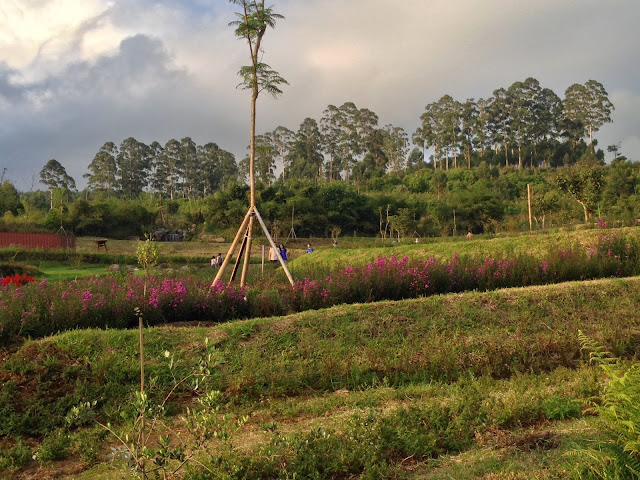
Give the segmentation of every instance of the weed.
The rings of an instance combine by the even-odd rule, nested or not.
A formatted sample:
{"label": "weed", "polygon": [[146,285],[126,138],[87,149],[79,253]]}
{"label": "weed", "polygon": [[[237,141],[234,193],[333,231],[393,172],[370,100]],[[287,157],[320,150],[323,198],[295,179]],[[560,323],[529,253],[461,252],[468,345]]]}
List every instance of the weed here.
{"label": "weed", "polygon": [[12,447],[6,450],[0,450],[0,471],[5,470],[13,470],[21,467],[27,464],[32,458],[33,453],[31,447],[26,444],[21,440],[18,440]]}

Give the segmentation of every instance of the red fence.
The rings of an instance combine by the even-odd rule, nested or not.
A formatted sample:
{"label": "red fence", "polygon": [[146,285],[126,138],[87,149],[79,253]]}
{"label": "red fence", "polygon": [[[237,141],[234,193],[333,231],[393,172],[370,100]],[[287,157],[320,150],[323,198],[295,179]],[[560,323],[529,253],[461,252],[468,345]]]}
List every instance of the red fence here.
{"label": "red fence", "polygon": [[0,248],[15,246],[26,248],[59,249],[63,249],[67,250],[76,248],[76,237],[72,235],[56,234],[19,233],[4,232],[0,232]]}

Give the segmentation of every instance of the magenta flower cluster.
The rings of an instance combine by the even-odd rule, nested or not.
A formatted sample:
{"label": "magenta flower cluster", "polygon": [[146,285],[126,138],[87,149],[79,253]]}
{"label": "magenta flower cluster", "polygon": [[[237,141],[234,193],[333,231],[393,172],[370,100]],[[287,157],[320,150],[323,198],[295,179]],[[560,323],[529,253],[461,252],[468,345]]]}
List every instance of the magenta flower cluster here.
{"label": "magenta flower cluster", "polygon": [[8,286],[0,295],[0,340],[19,335],[42,336],[69,329],[93,327],[102,328],[126,328],[135,325],[137,320],[134,312],[136,308],[142,313],[145,323],[151,325],[164,322],[187,321],[220,321],[247,316],[247,307],[244,291],[219,282],[214,286],[189,278],[177,280],[150,276],[146,279],[130,275],[126,277],[92,277],[69,282],[41,282],[13,288]]}
{"label": "magenta flower cluster", "polygon": [[134,311],[139,310],[146,324],[183,321],[225,321],[252,316],[278,315],[339,304],[401,299],[469,290],[483,290],[616,276],[640,275],[640,241],[609,233],[603,236],[593,245],[568,248],[551,252],[544,258],[523,254],[511,258],[475,257],[455,255],[449,259],[410,259],[406,257],[379,257],[371,263],[361,266],[347,266],[318,279],[306,279],[296,282],[292,289],[289,283],[270,288],[256,288],[248,292],[220,282],[213,286],[190,278],[175,279],[154,277],[142,278],[132,275],[125,277],[93,277],[66,283],[42,281],[21,286],[8,285],[0,290],[0,342],[21,335],[40,336],[75,328],[127,328],[138,324]]}

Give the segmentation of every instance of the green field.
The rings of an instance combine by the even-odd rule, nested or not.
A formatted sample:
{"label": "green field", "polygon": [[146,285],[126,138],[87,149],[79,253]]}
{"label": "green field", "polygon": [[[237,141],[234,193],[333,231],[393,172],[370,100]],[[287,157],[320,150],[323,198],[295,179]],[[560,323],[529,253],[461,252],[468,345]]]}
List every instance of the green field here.
{"label": "green field", "polygon": [[[160,399],[171,389],[173,377],[164,360],[164,351],[174,354],[177,376],[188,374],[201,354],[205,337],[215,346],[210,388],[223,392],[217,402],[219,418],[237,419],[246,415],[249,420],[226,441],[213,440],[207,454],[200,453],[197,460],[220,475],[190,474],[186,478],[291,478],[295,478],[520,479],[582,478],[574,450],[601,437],[597,419],[588,409],[592,398],[600,394],[607,381],[601,368],[590,365],[578,339],[578,330],[600,343],[613,355],[634,363],[640,351],[640,320],[637,316],[640,280],[636,277],[445,295],[410,300],[338,306],[279,317],[246,320],[217,325],[168,325],[144,330],[147,388],[152,398]],[[97,420],[111,423],[118,432],[132,432],[132,406],[139,379],[137,330],[77,330],[10,347],[0,352],[0,474],[3,478],[56,478],[90,480],[125,479],[126,466],[113,460],[114,438],[90,422],[68,429],[63,419],[73,406],[96,400]],[[355,250],[324,248],[291,263],[295,268],[313,269],[315,261],[338,265],[349,260],[359,262],[389,251],[405,255],[506,254],[522,251],[533,253],[594,241],[601,232],[591,232],[443,242]],[[164,423],[157,425],[153,435],[187,431],[181,415],[195,406],[194,392],[182,385],[171,398]],[[39,268],[51,280],[106,270],[104,265],[70,267],[42,261]],[[34,455],[45,460],[19,462]]]}

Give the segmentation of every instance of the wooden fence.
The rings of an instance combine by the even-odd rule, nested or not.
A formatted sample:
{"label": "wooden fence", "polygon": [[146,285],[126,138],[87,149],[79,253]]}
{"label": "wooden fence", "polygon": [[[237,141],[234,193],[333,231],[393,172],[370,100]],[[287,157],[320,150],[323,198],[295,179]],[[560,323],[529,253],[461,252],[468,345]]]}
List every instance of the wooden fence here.
{"label": "wooden fence", "polygon": [[56,234],[20,233],[4,232],[0,232],[0,248],[4,248],[12,246],[16,246],[26,248],[30,248],[75,250],[76,246],[76,237],[72,235]]}

